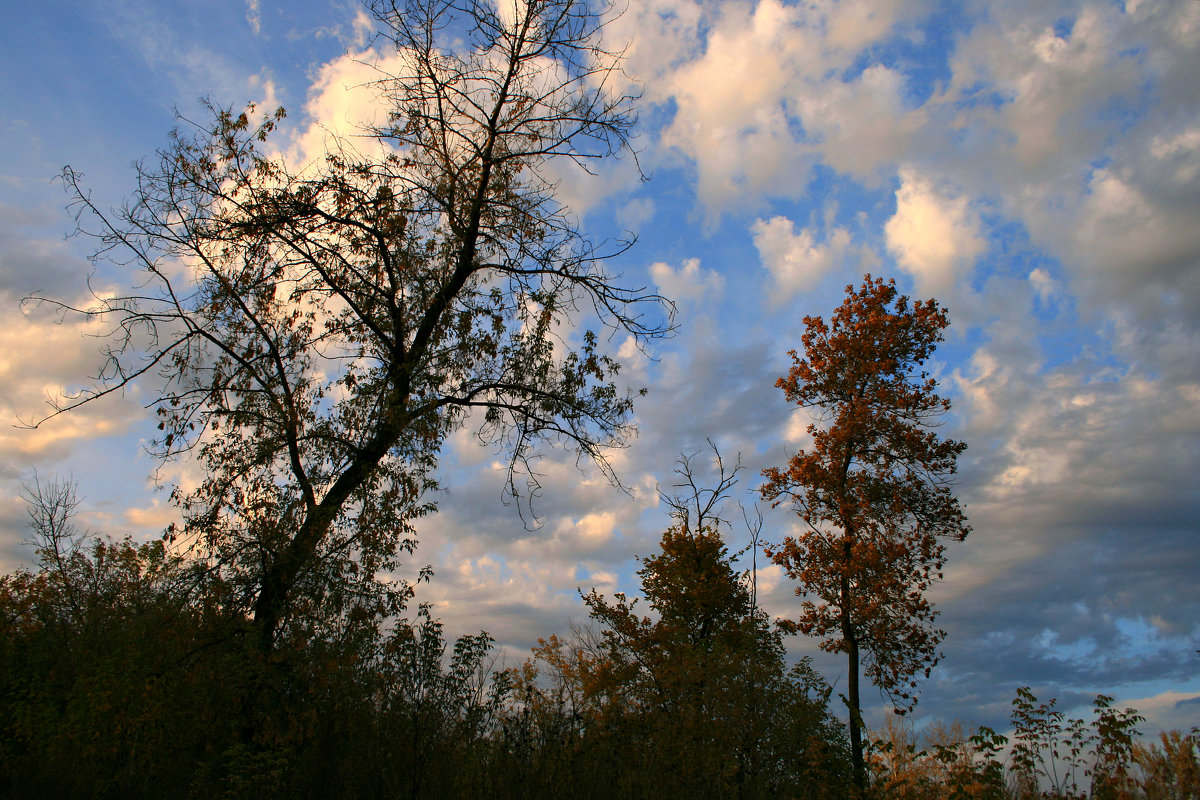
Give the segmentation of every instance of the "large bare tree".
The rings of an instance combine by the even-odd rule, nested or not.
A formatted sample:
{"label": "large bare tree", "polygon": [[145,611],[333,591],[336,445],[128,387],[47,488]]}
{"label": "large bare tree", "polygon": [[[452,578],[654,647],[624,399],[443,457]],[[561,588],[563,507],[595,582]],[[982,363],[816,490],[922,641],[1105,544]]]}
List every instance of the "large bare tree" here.
{"label": "large bare tree", "polygon": [[[174,491],[186,522],[170,534],[194,546],[224,573],[266,649],[316,608],[377,604],[377,576],[413,545],[413,520],[431,509],[428,492],[446,435],[467,423],[477,424],[482,441],[503,444],[510,458],[510,492],[527,496],[537,485],[527,460],[538,441],[565,442],[607,470],[603,451],[628,436],[632,397],[613,381],[619,366],[601,348],[614,331],[642,345],[669,332],[671,305],[654,293],[624,286],[604,265],[629,244],[590,241],[557,198],[547,165],[559,158],[585,165],[627,150],[635,99],[618,79],[619,56],[603,48],[597,4],[578,0],[394,0],[372,4],[385,43],[396,50],[377,86],[390,112],[387,124],[370,133],[384,156],[363,157],[346,142],[332,142],[325,159],[295,171],[263,146],[279,118],[217,110],[212,124],[176,132],[156,163],[139,167],[137,190],[121,210],[110,215],[95,205],[73,171],[65,172],[85,229],[101,239],[103,256],[140,273],[133,293],[96,299],[86,312],[110,320],[106,367],[92,391],[60,401],[59,412],[138,382],[151,383],[161,434],[155,444],[164,459],[190,451],[206,470],[198,489]],[[611,334],[604,338],[579,326],[590,321]]]}

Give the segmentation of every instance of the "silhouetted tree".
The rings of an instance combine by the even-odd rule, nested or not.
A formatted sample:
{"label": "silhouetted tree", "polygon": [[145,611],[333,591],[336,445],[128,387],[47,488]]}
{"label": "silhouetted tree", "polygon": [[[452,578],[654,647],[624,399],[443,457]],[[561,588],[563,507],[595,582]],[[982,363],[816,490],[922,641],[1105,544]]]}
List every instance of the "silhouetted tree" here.
{"label": "silhouetted tree", "polygon": [[[600,633],[587,658],[576,658],[585,696],[602,708],[614,709],[644,757],[638,776],[644,794],[699,797],[764,796],[785,790],[797,796],[818,797],[841,777],[839,741],[826,710],[829,689],[803,661],[788,672],[781,635],[752,601],[748,578],[734,569],[720,530],[719,510],[741,464],[728,474],[715,449],[716,484],[707,488],[696,481],[690,457],[681,458],[677,471],[681,493],[667,498],[677,523],[664,532],[658,553],[643,559],[639,574],[648,616],[638,614],[637,602],[619,593],[610,601],[594,590],[583,598]],[[555,655],[543,647],[542,657],[551,661]]]}
{"label": "silhouetted tree", "polygon": [[254,113],[217,112],[212,126],[176,134],[156,164],[138,167],[138,191],[114,219],[95,206],[71,169],[64,174],[81,216],[93,220],[105,255],[141,271],[134,294],[98,297],[87,313],[112,325],[107,364],[95,390],[61,401],[60,412],[154,375],[161,457],[194,450],[208,474],[195,491],[175,490],[186,523],[176,532],[213,560],[253,617],[262,647],[269,651],[306,606],[371,607],[380,588],[374,576],[395,566],[398,553],[413,546],[413,520],[433,508],[426,496],[445,436],[466,424],[478,424],[481,439],[507,447],[512,494],[523,494],[516,477],[538,441],[568,442],[607,471],[603,448],[621,444],[630,430],[631,398],[612,381],[619,365],[602,351],[596,334],[564,325],[595,317],[640,345],[669,331],[661,297],[622,285],[603,265],[628,243],[602,248],[579,232],[546,170],[555,157],[582,163],[620,153],[634,119],[631,96],[613,88],[617,57],[600,47],[600,8],[582,0],[501,3],[413,0],[372,6],[385,38],[394,43],[401,67],[379,81],[390,122],[373,133],[388,155],[366,159],[341,141],[323,159],[296,173],[260,149],[282,112],[256,123]]}

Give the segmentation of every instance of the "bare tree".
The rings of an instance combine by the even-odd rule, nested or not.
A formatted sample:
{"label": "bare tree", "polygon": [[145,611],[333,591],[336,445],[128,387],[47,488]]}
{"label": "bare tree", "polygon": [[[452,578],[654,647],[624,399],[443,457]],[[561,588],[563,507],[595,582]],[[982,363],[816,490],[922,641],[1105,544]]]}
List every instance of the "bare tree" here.
{"label": "bare tree", "polygon": [[671,304],[654,293],[624,286],[604,265],[630,243],[596,244],[583,235],[555,194],[546,164],[559,157],[585,164],[627,150],[635,97],[616,88],[618,57],[602,48],[596,5],[578,0],[503,0],[497,5],[469,0],[395,0],[371,6],[402,67],[379,81],[391,121],[373,133],[388,155],[365,159],[344,143],[298,173],[261,149],[283,111],[256,124],[253,112],[216,111],[213,124],[175,133],[156,165],[139,167],[137,191],[119,214],[99,210],[70,168],[64,173],[82,220],[101,241],[101,254],[142,273],[132,294],[96,298],[88,313],[111,321],[106,365],[94,390],[60,401],[56,414],[143,379],[157,377],[158,455],[194,452],[208,474],[197,490],[173,494],[186,520],[178,535],[221,565],[269,649],[305,598],[307,603],[370,603],[376,574],[394,566],[399,553],[413,546],[413,520],[434,508],[427,498],[441,447],[452,430],[477,422],[481,441],[505,446],[510,459],[509,492],[528,497],[538,488],[527,461],[538,442],[566,443],[608,472],[603,450],[626,441],[632,400],[613,380],[620,366],[600,347],[605,339],[573,325],[591,320],[642,345],[670,331]]}
{"label": "bare tree", "polygon": [[677,477],[671,488],[676,491],[668,492],[659,489],[659,498],[671,509],[671,513],[683,531],[698,532],[705,528],[717,529],[723,524],[730,524],[721,515],[725,501],[729,499],[729,492],[738,482],[737,474],[743,469],[739,452],[731,471],[727,473],[724,461],[716,445],[709,438],[707,442],[712,453],[713,482],[711,486],[697,482],[697,470],[694,462],[700,451],[682,452],[677,459],[673,471]]}

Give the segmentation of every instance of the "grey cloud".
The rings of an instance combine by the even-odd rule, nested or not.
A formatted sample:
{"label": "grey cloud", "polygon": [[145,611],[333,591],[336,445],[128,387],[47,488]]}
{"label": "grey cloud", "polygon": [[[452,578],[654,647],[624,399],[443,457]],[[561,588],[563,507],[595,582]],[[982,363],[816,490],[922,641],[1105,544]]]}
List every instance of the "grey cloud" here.
{"label": "grey cloud", "polygon": [[86,287],[86,280],[91,271],[89,264],[62,239],[62,235],[52,236],[48,230],[63,227],[63,216],[44,209],[24,209],[0,202],[0,300],[12,311],[21,298],[36,293],[59,298],[75,296]]}

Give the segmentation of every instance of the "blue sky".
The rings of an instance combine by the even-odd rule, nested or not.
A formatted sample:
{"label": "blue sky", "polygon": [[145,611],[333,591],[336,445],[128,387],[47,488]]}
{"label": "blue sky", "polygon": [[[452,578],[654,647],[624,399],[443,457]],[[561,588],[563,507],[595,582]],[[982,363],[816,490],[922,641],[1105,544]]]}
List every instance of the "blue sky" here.
{"label": "blue sky", "polygon": [[[1192,0],[992,3],[644,0],[609,24],[609,43],[628,43],[626,71],[643,89],[638,159],[651,180],[641,183],[630,159],[603,164],[594,178],[559,166],[560,192],[598,239],[632,229],[641,240],[619,263],[629,282],[652,285],[678,302],[680,333],[646,357],[623,351],[628,379],[651,390],[638,407],[639,437],[613,460],[630,494],[576,468],[572,454],[546,451],[539,529],[528,532],[513,508],[503,506],[495,457],[463,431],[444,453],[439,515],[424,520],[412,568],[431,563],[437,577],[420,591],[455,632],[489,629],[516,661],[534,641],[585,617],[576,589],[636,590],[634,556],[652,554],[668,517],[655,492],[680,452],[703,449],[707,437],[746,465],[734,498],[753,507],[759,472],[803,446],[804,418],[772,387],[800,339],[804,314],[827,314],[865,271],[894,277],[909,295],[939,298],[953,324],[932,365],[954,407],[943,432],[969,442],[957,486],[975,532],[950,550],[946,580],[933,591],[948,635],[944,661],[925,685],[917,716],[1003,726],[1017,685],[1070,706],[1103,692],[1144,711],[1147,730],[1200,724],[1200,161],[1200,4]],[[284,105],[290,113],[275,142],[283,152],[312,156],[327,130],[347,132],[379,110],[359,87],[377,60],[369,18],[352,2],[81,0],[21,5],[0,34],[0,410],[8,422],[36,417],[47,392],[81,385],[97,364],[95,329],[19,308],[19,298],[36,290],[67,299],[134,280],[114,264],[88,262],[89,242],[73,238],[62,187],[51,180],[66,164],[81,172],[101,205],[116,204],[133,189],[131,163],[165,145],[175,114],[200,119],[202,96],[224,105]],[[0,429],[0,566],[11,570],[29,559],[19,488],[34,475],[73,474],[87,500],[84,521],[99,530],[150,538],[173,518],[164,488],[196,477],[186,462],[157,467],[140,449],[152,425],[137,390],[30,430]],[[783,617],[797,602],[785,577],[760,558],[759,597]],[[826,677],[845,686],[840,661],[795,638],[792,653],[814,654]],[[764,509],[766,539],[780,540],[793,525],[787,511]],[[731,550],[745,545],[745,531],[733,527]]]}

